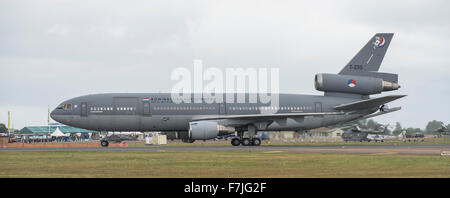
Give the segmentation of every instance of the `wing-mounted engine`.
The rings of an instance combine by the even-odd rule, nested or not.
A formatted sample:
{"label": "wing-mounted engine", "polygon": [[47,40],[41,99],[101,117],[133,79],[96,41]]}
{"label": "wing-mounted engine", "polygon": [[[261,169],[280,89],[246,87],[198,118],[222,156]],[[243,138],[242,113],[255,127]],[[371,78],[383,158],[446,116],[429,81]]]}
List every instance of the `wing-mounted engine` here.
{"label": "wing-mounted engine", "polygon": [[219,124],[215,121],[197,121],[193,122],[190,122],[189,125],[189,132],[188,130],[189,139],[196,140],[206,140],[215,138],[218,136],[226,135],[230,133],[234,132],[234,128],[230,127],[227,127]]}
{"label": "wing-mounted engine", "polygon": [[399,89],[401,87],[395,82],[391,82],[383,80],[383,78],[379,78],[370,76],[361,76],[349,75],[331,74],[324,73],[322,74],[316,74],[315,79],[315,86],[316,90],[326,92],[345,93],[365,95],[378,94],[385,91],[390,91]]}

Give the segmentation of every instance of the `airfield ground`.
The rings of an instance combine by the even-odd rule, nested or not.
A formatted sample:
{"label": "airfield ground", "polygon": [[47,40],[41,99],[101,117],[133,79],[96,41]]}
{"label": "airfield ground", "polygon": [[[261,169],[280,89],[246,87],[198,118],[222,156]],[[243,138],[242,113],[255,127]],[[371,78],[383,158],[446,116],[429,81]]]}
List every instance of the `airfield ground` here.
{"label": "airfield ground", "polygon": [[416,155],[385,153],[363,154],[317,153],[279,152],[275,151],[255,152],[194,151],[174,151],[160,150],[158,151],[29,151],[0,151],[0,177],[205,177],[209,178],[220,177],[361,177],[450,177],[450,157],[444,157],[437,155]]}
{"label": "airfield ground", "polygon": [[299,142],[273,142],[269,144],[265,142],[260,147],[233,147],[226,140],[210,142],[199,141],[193,144],[171,142],[167,145],[146,145],[141,142],[130,142],[127,147],[77,147],[54,148],[50,147],[40,148],[0,148],[0,177],[190,177],[212,178],[220,177],[336,177],[450,177],[450,157],[439,155],[444,151],[450,151],[450,142],[448,138],[441,138],[423,142],[325,142],[321,143]]}

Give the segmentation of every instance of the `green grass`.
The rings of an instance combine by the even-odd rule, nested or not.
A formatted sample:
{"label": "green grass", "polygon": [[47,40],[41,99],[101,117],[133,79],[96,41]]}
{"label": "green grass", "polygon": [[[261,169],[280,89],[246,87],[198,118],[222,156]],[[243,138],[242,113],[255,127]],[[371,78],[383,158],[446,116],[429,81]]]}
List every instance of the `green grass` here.
{"label": "green grass", "polygon": [[[439,144],[450,144],[450,138],[438,138],[436,139],[429,140],[422,142],[404,142],[400,141],[382,142],[323,142],[282,142],[284,143],[278,142],[266,143],[264,140],[261,145],[262,146],[303,146],[345,146],[368,145],[416,145]],[[169,141],[167,145],[146,145],[142,143],[131,143],[127,144],[131,147],[154,146],[164,147],[165,146],[206,146],[229,146],[230,142],[222,140],[220,142],[216,142],[208,141],[204,142],[200,141],[196,141],[195,143],[182,143],[178,142],[174,144]]]}
{"label": "green grass", "polygon": [[450,177],[450,158],[438,156],[418,155],[406,155],[384,154],[380,155],[360,154],[319,154],[285,153],[239,152],[208,152],[204,151],[192,152],[130,151],[88,152],[72,151],[48,151],[44,152],[0,152],[0,177]]}

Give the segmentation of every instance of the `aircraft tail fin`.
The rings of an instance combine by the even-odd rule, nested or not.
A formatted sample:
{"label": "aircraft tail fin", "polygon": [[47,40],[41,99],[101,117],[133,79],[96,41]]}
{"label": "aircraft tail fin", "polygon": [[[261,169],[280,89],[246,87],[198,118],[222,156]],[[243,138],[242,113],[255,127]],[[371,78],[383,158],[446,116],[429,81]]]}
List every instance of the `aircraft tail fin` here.
{"label": "aircraft tail fin", "polygon": [[394,34],[392,33],[377,33],[367,43],[351,60],[338,74],[345,75],[358,75],[362,74],[364,77],[367,72],[378,72],[379,69],[385,55],[392,39]]}
{"label": "aircraft tail fin", "polygon": [[334,74],[326,73],[316,74],[314,87],[319,91],[323,91],[325,96],[331,96],[355,98],[367,99],[371,94],[379,94],[386,91],[392,91],[397,90],[401,87],[398,83],[398,74],[378,72],[382,62],[393,37],[394,33],[376,33],[367,43],[351,60],[338,74]]}

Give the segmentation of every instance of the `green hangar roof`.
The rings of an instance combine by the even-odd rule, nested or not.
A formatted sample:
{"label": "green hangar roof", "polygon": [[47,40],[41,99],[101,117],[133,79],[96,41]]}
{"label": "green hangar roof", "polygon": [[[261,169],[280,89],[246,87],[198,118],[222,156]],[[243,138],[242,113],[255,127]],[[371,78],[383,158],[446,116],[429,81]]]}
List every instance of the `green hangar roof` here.
{"label": "green hangar roof", "polygon": [[19,131],[19,134],[40,134],[53,133],[56,129],[57,127],[63,133],[97,133],[97,131],[92,131],[84,129],[68,126],[28,126],[30,127],[25,127]]}

